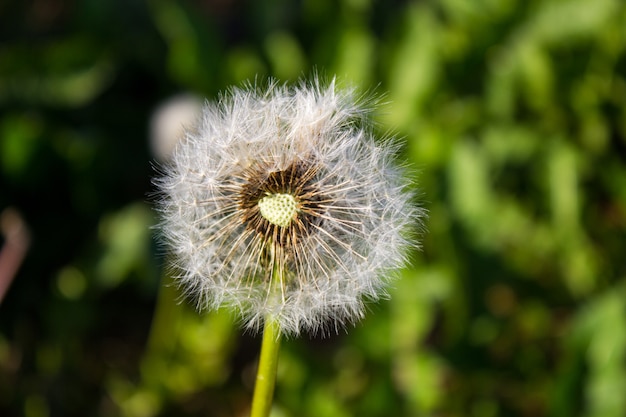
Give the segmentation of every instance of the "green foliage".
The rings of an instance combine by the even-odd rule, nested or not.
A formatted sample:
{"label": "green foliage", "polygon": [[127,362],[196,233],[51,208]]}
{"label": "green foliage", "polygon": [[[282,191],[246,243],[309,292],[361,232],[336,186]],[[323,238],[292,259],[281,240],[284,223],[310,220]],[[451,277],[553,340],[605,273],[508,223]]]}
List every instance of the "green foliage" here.
{"label": "green foliage", "polygon": [[0,307],[0,414],[4,416],[149,416],[248,415],[260,339],[242,333],[227,312],[197,314],[171,283],[163,255],[151,236],[156,215],[149,208],[152,170],[148,128],[150,115],[160,102],[184,90],[211,99],[229,85],[272,76],[288,81],[314,73],[384,95],[375,114],[381,131],[406,138],[405,157],[418,174],[422,205],[430,212],[422,249],[390,291],[390,300],[373,306],[363,323],[328,337],[285,341],[282,346],[273,416],[494,416],[619,417],[626,415],[626,262],[626,6],[618,0],[393,1],[341,0],[208,2],[155,0],[140,2],[80,0],[73,2],[14,2],[0,6],[0,212],[9,206],[21,212],[32,234],[30,249]]}

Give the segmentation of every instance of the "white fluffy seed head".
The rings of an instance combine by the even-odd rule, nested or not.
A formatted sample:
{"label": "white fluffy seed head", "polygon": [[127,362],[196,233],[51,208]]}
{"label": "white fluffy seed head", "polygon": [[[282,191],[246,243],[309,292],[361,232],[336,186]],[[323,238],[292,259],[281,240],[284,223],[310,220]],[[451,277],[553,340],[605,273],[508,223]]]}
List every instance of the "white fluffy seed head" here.
{"label": "white fluffy seed head", "polygon": [[317,80],[291,87],[272,83],[265,89],[251,86],[244,89],[233,89],[216,103],[205,105],[201,120],[179,145],[170,164],[156,181],[161,193],[162,230],[175,256],[180,285],[196,299],[200,308],[214,309],[224,306],[234,308],[249,329],[258,329],[268,315],[279,321],[282,334],[291,335],[339,327],[363,317],[365,299],[380,299],[393,270],[406,264],[407,250],[418,245],[412,233],[421,223],[424,212],[413,204],[406,177],[393,161],[398,147],[389,140],[377,142],[367,124],[366,111],[359,106],[352,91],[339,91],[333,82],[323,87]]}

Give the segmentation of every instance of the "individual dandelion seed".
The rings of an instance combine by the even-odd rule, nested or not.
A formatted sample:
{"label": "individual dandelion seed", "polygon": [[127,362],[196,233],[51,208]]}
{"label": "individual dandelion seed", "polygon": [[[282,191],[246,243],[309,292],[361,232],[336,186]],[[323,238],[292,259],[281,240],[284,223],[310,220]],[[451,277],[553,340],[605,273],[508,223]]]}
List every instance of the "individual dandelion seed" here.
{"label": "individual dandelion seed", "polygon": [[236,310],[247,328],[257,330],[268,318],[276,322],[279,334],[290,335],[338,328],[364,316],[364,301],[380,299],[395,269],[405,264],[408,249],[418,246],[412,234],[425,213],[413,204],[408,181],[394,161],[398,146],[392,140],[376,141],[368,122],[367,109],[362,107],[353,90],[338,90],[334,81],[325,86],[316,80],[291,86],[271,82],[265,89],[255,86],[232,89],[215,103],[205,105],[201,119],[178,146],[170,163],[156,181],[161,193],[162,231],[173,252],[182,289],[196,299],[198,307],[212,309],[225,306]]}

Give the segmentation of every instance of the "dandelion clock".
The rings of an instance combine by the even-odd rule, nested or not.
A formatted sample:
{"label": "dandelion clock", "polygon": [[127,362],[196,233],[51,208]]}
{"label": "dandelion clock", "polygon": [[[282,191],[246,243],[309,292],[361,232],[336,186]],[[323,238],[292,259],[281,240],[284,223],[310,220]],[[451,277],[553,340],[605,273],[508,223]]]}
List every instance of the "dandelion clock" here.
{"label": "dandelion clock", "polygon": [[214,103],[205,105],[201,118],[178,145],[171,161],[156,181],[160,191],[161,230],[172,251],[179,286],[196,302],[199,309],[229,308],[235,311],[248,329],[263,330],[263,342],[252,407],[252,417],[269,415],[273,390],[280,337],[336,329],[360,319],[364,313],[364,301],[380,299],[395,270],[405,264],[408,250],[418,245],[411,233],[421,221],[423,211],[413,205],[408,180],[394,161],[398,148],[391,139],[377,140],[368,125],[367,108],[363,108],[352,90],[339,90],[333,81],[326,86],[315,80],[291,86],[271,83],[265,88],[254,86],[231,90]]}

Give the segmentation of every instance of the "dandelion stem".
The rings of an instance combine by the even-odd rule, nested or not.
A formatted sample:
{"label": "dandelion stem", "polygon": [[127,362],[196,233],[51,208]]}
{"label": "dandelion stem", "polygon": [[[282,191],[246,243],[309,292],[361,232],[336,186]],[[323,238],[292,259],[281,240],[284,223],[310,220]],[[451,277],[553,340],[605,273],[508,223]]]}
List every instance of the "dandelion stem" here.
{"label": "dandelion stem", "polygon": [[277,321],[267,316],[264,327],[260,358],[257,374],[252,403],[251,417],[266,417],[270,414],[275,383],[279,349],[280,345],[280,329]]}

